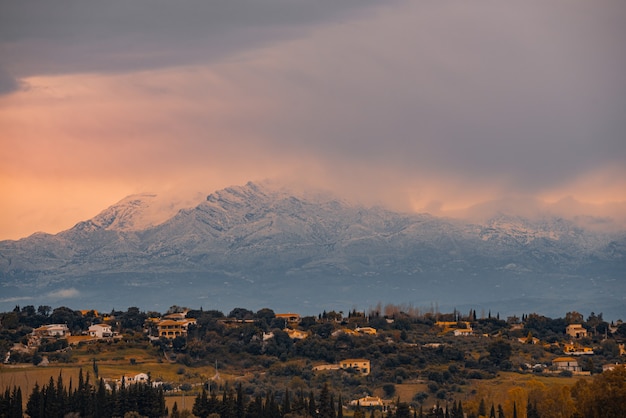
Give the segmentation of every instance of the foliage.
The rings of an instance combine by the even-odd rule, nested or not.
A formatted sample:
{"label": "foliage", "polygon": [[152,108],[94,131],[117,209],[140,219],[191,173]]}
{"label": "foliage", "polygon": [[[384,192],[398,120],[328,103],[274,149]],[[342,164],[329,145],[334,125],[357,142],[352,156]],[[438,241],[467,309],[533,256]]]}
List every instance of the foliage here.
{"label": "foliage", "polygon": [[88,372],[84,379],[81,368],[77,385],[72,385],[71,379],[69,386],[65,386],[61,373],[55,382],[51,376],[49,383],[41,388],[36,384],[27,402],[26,413],[32,418],[61,418],[73,414],[80,416],[90,416],[96,418],[118,416],[126,416],[129,412],[149,417],[160,417],[167,414],[162,390],[153,388],[150,382],[130,385],[109,391],[105,387],[104,381],[100,379],[97,385],[91,385]]}

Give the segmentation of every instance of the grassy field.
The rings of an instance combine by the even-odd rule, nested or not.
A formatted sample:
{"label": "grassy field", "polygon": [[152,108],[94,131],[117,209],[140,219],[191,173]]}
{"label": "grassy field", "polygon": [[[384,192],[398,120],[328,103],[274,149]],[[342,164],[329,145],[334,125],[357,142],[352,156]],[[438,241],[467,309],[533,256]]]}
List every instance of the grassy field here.
{"label": "grassy field", "polygon": [[[209,366],[188,368],[179,364],[159,361],[158,357],[146,355],[145,351],[138,348],[130,348],[108,353],[74,353],[73,357],[77,362],[61,366],[38,367],[30,365],[0,365],[0,391],[15,385],[21,387],[25,404],[35,384],[44,385],[52,378],[56,381],[60,373],[66,386],[71,379],[75,384],[78,380],[79,369],[83,368],[83,375],[89,373],[93,383],[93,359],[96,358],[100,377],[107,379],[120,379],[122,375],[131,376],[141,372],[149,373],[154,381],[160,380],[173,383],[189,383],[194,385],[194,390],[185,395],[166,396],[166,402],[170,411],[176,401],[180,410],[184,407],[191,410],[197,391],[202,383],[206,382],[215,375],[215,367]],[[544,375],[501,372],[495,379],[471,380],[469,386],[464,386],[455,399],[463,402],[466,411],[476,409],[480,399],[484,399],[488,406],[502,404],[506,410],[511,407],[511,398],[527,399],[527,393],[534,388],[541,387],[546,388],[572,386],[579,379],[590,379],[590,377],[564,377]],[[428,391],[427,382],[410,382],[412,383],[397,384],[395,398],[399,397],[402,402],[411,402],[415,394]],[[221,380],[233,382],[242,377],[220,373]],[[432,406],[436,401],[433,394],[429,394],[424,407]],[[383,395],[377,391],[376,395]]]}
{"label": "grassy field", "polygon": [[21,387],[24,401],[26,401],[36,383],[40,386],[47,385],[51,377],[56,381],[61,373],[63,380],[67,385],[71,378],[73,382],[78,382],[79,367],[66,366],[60,367],[38,367],[25,365],[13,366],[2,365],[0,368],[0,390],[3,391],[7,388],[11,388],[15,386]]}

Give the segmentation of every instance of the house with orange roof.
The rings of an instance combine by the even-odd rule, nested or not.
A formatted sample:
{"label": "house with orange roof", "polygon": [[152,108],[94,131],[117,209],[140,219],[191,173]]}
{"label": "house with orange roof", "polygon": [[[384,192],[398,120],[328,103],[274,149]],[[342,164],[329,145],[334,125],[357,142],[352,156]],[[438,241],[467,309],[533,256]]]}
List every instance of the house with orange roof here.
{"label": "house with orange roof", "polygon": [[169,339],[173,339],[179,336],[186,337],[189,325],[196,325],[196,319],[187,319],[179,320],[165,319],[157,322],[157,328],[159,337],[164,337]]}
{"label": "house with orange roof", "polygon": [[566,327],[566,334],[573,338],[583,338],[587,337],[587,330],[581,325],[583,324],[571,324]]}
{"label": "house with orange roof", "polygon": [[553,366],[558,370],[564,371],[581,372],[583,368],[579,365],[577,360],[571,357],[559,357],[552,360]]}

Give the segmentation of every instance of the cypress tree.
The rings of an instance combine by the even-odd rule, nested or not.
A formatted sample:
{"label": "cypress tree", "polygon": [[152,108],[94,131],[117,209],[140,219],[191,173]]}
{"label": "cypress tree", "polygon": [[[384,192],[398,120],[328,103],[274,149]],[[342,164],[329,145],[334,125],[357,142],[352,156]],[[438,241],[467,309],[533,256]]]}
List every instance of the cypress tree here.
{"label": "cypress tree", "polygon": [[234,392],[233,392],[232,388],[227,391],[225,388],[224,391],[222,405],[222,409],[221,418],[236,418],[236,404]]}
{"label": "cypress tree", "polygon": [[411,418],[410,410],[409,405],[405,402],[401,402],[397,404],[396,414],[396,418]]}
{"label": "cypress tree", "polygon": [[325,383],[320,393],[319,402],[319,412],[318,416],[321,418],[334,418],[334,416],[331,416],[330,404],[329,395],[329,389],[327,384]]}
{"label": "cypress tree", "polygon": [[501,405],[499,403],[498,408],[498,418],[505,418],[504,410],[503,409]]}
{"label": "cypress tree", "polygon": [[285,393],[283,398],[282,413],[283,415],[288,414],[291,412],[291,407],[290,403],[289,390],[285,388]]}
{"label": "cypress tree", "polygon": [[258,395],[255,399],[254,401],[249,403],[246,412],[246,418],[258,418],[263,416],[263,403],[262,399],[260,395]]}
{"label": "cypress tree", "polygon": [[481,398],[478,409],[478,416],[486,416],[487,414],[486,406],[485,402],[483,398]]}
{"label": "cypress tree", "polygon": [[[43,412],[44,412],[43,400],[38,383],[35,383],[35,385],[27,403],[26,412],[31,418],[44,418]],[[2,409],[6,408],[6,406],[2,405]]]}
{"label": "cypress tree", "polygon": [[98,389],[95,395],[95,400],[93,404],[94,408],[94,418],[103,418],[112,414],[112,412],[109,407],[111,397],[108,397],[107,394],[103,379],[101,378],[99,382]]}
{"label": "cypress tree", "polygon": [[178,407],[177,402],[174,402],[174,404],[172,407],[171,417],[169,418],[180,418],[180,414],[178,411]]}
{"label": "cypress tree", "polygon": [[309,400],[308,411],[310,416],[315,418],[316,416],[317,418],[317,408],[313,391],[310,393]]}
{"label": "cypress tree", "polygon": [[196,416],[201,418],[205,418],[209,416],[208,407],[208,399],[206,389],[203,388],[201,393],[197,395],[192,409],[192,413]]}
{"label": "cypress tree", "polygon": [[245,402],[243,390],[241,382],[240,382],[237,387],[236,402],[236,414],[237,418],[244,418],[245,414]]}
{"label": "cypress tree", "polygon": [[341,392],[339,395],[337,409],[337,418],[343,418],[343,404]]}
{"label": "cypress tree", "polygon": [[14,386],[11,396],[10,402],[10,406],[9,417],[12,418],[22,418],[23,414],[22,407],[22,395],[21,388]]}

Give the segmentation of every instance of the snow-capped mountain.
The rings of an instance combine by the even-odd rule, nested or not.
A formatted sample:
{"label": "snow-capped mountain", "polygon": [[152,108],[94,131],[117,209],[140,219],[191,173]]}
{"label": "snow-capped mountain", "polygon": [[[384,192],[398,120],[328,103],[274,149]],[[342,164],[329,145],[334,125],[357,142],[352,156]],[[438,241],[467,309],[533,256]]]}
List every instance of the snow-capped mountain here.
{"label": "snow-capped mountain", "polygon": [[304,195],[265,185],[250,183],[214,192],[198,204],[164,217],[155,195],[132,195],[87,221],[56,235],[38,234],[16,241],[0,241],[0,305],[54,303],[54,298],[70,288],[77,299],[65,303],[102,309],[137,305],[152,309],[165,309],[173,304],[229,309],[236,306],[319,312],[322,308],[368,307],[378,302],[412,303],[418,306],[480,306],[512,313],[525,309],[559,315],[573,309],[619,314],[626,294],[626,234],[608,234],[587,230],[563,218],[547,217],[535,219],[498,214],[479,224],[435,217],[427,214],[406,214],[352,204],[324,194]]}

